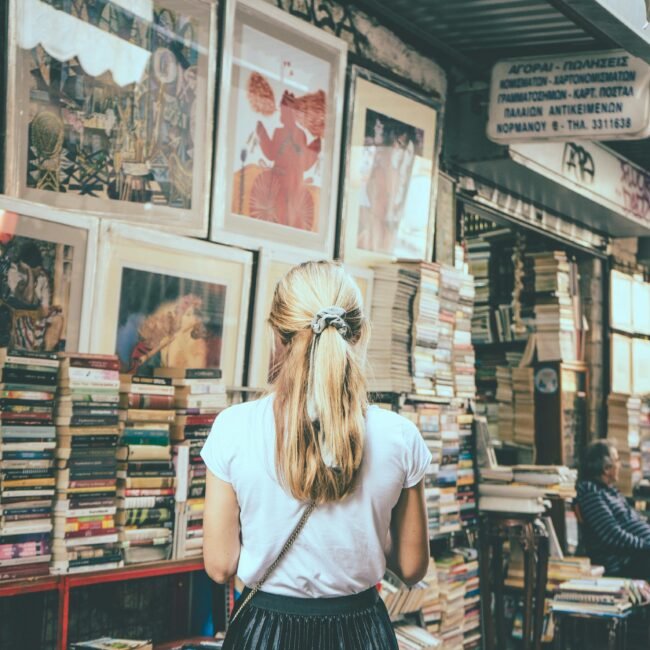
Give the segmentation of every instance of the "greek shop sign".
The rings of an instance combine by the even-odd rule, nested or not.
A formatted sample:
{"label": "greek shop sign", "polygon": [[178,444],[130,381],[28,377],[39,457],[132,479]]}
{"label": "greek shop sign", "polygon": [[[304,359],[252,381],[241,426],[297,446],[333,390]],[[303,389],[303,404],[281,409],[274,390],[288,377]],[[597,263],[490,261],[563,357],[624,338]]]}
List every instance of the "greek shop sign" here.
{"label": "greek shop sign", "polygon": [[650,135],[650,65],[622,50],[605,52],[506,60],[497,63],[492,70],[487,136],[493,141],[504,144],[515,142],[561,140],[640,139]]}

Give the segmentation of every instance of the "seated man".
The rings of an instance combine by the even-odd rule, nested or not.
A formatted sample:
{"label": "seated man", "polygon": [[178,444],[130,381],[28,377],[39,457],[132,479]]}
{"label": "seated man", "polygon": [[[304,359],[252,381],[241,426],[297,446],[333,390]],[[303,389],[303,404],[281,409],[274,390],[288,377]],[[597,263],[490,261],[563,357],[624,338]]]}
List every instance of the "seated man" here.
{"label": "seated man", "polygon": [[611,441],[597,440],[588,446],[581,470],[581,480],[577,486],[577,502],[583,522],[583,532],[585,549],[592,562],[605,566],[605,575],[650,579],[650,524],[633,509],[615,486],[618,479],[620,464],[617,450]]}

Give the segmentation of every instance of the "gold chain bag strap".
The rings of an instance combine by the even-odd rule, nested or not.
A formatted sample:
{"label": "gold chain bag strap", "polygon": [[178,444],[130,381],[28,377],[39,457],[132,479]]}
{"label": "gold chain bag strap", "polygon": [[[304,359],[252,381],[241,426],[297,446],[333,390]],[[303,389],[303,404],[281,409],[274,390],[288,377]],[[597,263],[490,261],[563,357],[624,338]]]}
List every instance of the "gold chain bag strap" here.
{"label": "gold chain bag strap", "polygon": [[288,538],[274,562],[268,568],[262,577],[251,590],[230,620],[230,624],[234,623],[242,611],[261,588],[267,579],[280,563],[297,538],[315,507],[315,503],[311,502],[304,511],[300,520]]}

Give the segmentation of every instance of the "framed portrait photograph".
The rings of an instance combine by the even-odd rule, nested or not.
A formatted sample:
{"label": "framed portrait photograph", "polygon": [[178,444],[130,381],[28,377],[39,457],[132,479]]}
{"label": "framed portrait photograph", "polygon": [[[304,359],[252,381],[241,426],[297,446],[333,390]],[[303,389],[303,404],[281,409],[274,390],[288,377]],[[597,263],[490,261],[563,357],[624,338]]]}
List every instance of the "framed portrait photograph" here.
{"label": "framed portrait photograph", "polygon": [[615,393],[626,394],[632,393],[633,389],[632,350],[632,339],[626,336],[614,333],[611,336],[611,392]]}
{"label": "framed portrait photograph", "polygon": [[134,374],[148,374],[153,367],[204,368],[217,367],[222,368],[225,384],[241,386],[252,267],[252,253],[233,248],[159,232],[154,239],[150,231],[116,222],[103,222],[100,230],[97,280],[94,307],[94,326],[91,346],[92,352],[117,354],[120,360],[121,371]]}
{"label": "framed portrait photograph", "polygon": [[216,0],[74,0],[10,0],[9,26],[7,143],[5,161],[5,192],[18,197],[87,214],[112,217],[196,236],[207,236],[208,227],[213,105],[216,68]]}
{"label": "framed portrait photograph", "polygon": [[435,188],[437,184],[437,165],[439,142],[439,104],[357,66],[351,66],[343,194],[340,256],[347,262],[359,266],[368,266],[399,258],[422,260],[431,260],[435,225]]}
{"label": "framed portrait photograph", "polygon": [[[259,253],[254,303],[252,340],[247,385],[256,388],[267,388],[269,379],[273,374],[273,333],[268,321],[274,291],[279,280],[295,266],[305,261],[303,255],[276,249],[262,248]],[[366,313],[370,318],[374,273],[368,269],[344,266],[360,288]]]}
{"label": "framed portrait photograph", "polygon": [[226,7],[217,146],[217,164],[213,187],[211,239],[250,248],[264,244],[303,252],[303,258],[329,257],[333,254],[347,47],[345,42],[261,0],[235,0]]}
{"label": "framed portrait photograph", "polygon": [[88,351],[96,254],[98,223],[96,219],[67,214],[20,200],[0,196],[0,347],[31,351]]}

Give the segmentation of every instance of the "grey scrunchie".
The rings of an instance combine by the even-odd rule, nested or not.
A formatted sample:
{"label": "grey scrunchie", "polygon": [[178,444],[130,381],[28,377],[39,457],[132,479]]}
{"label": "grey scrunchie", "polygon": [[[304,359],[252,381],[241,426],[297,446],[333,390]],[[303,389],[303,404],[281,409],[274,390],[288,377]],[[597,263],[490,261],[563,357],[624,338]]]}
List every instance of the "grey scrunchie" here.
{"label": "grey scrunchie", "polygon": [[335,327],[341,336],[346,340],[350,334],[350,329],[344,319],[346,311],[340,307],[330,306],[319,311],[312,320],[311,327],[314,333],[318,335],[322,333],[327,327],[331,326]]}

